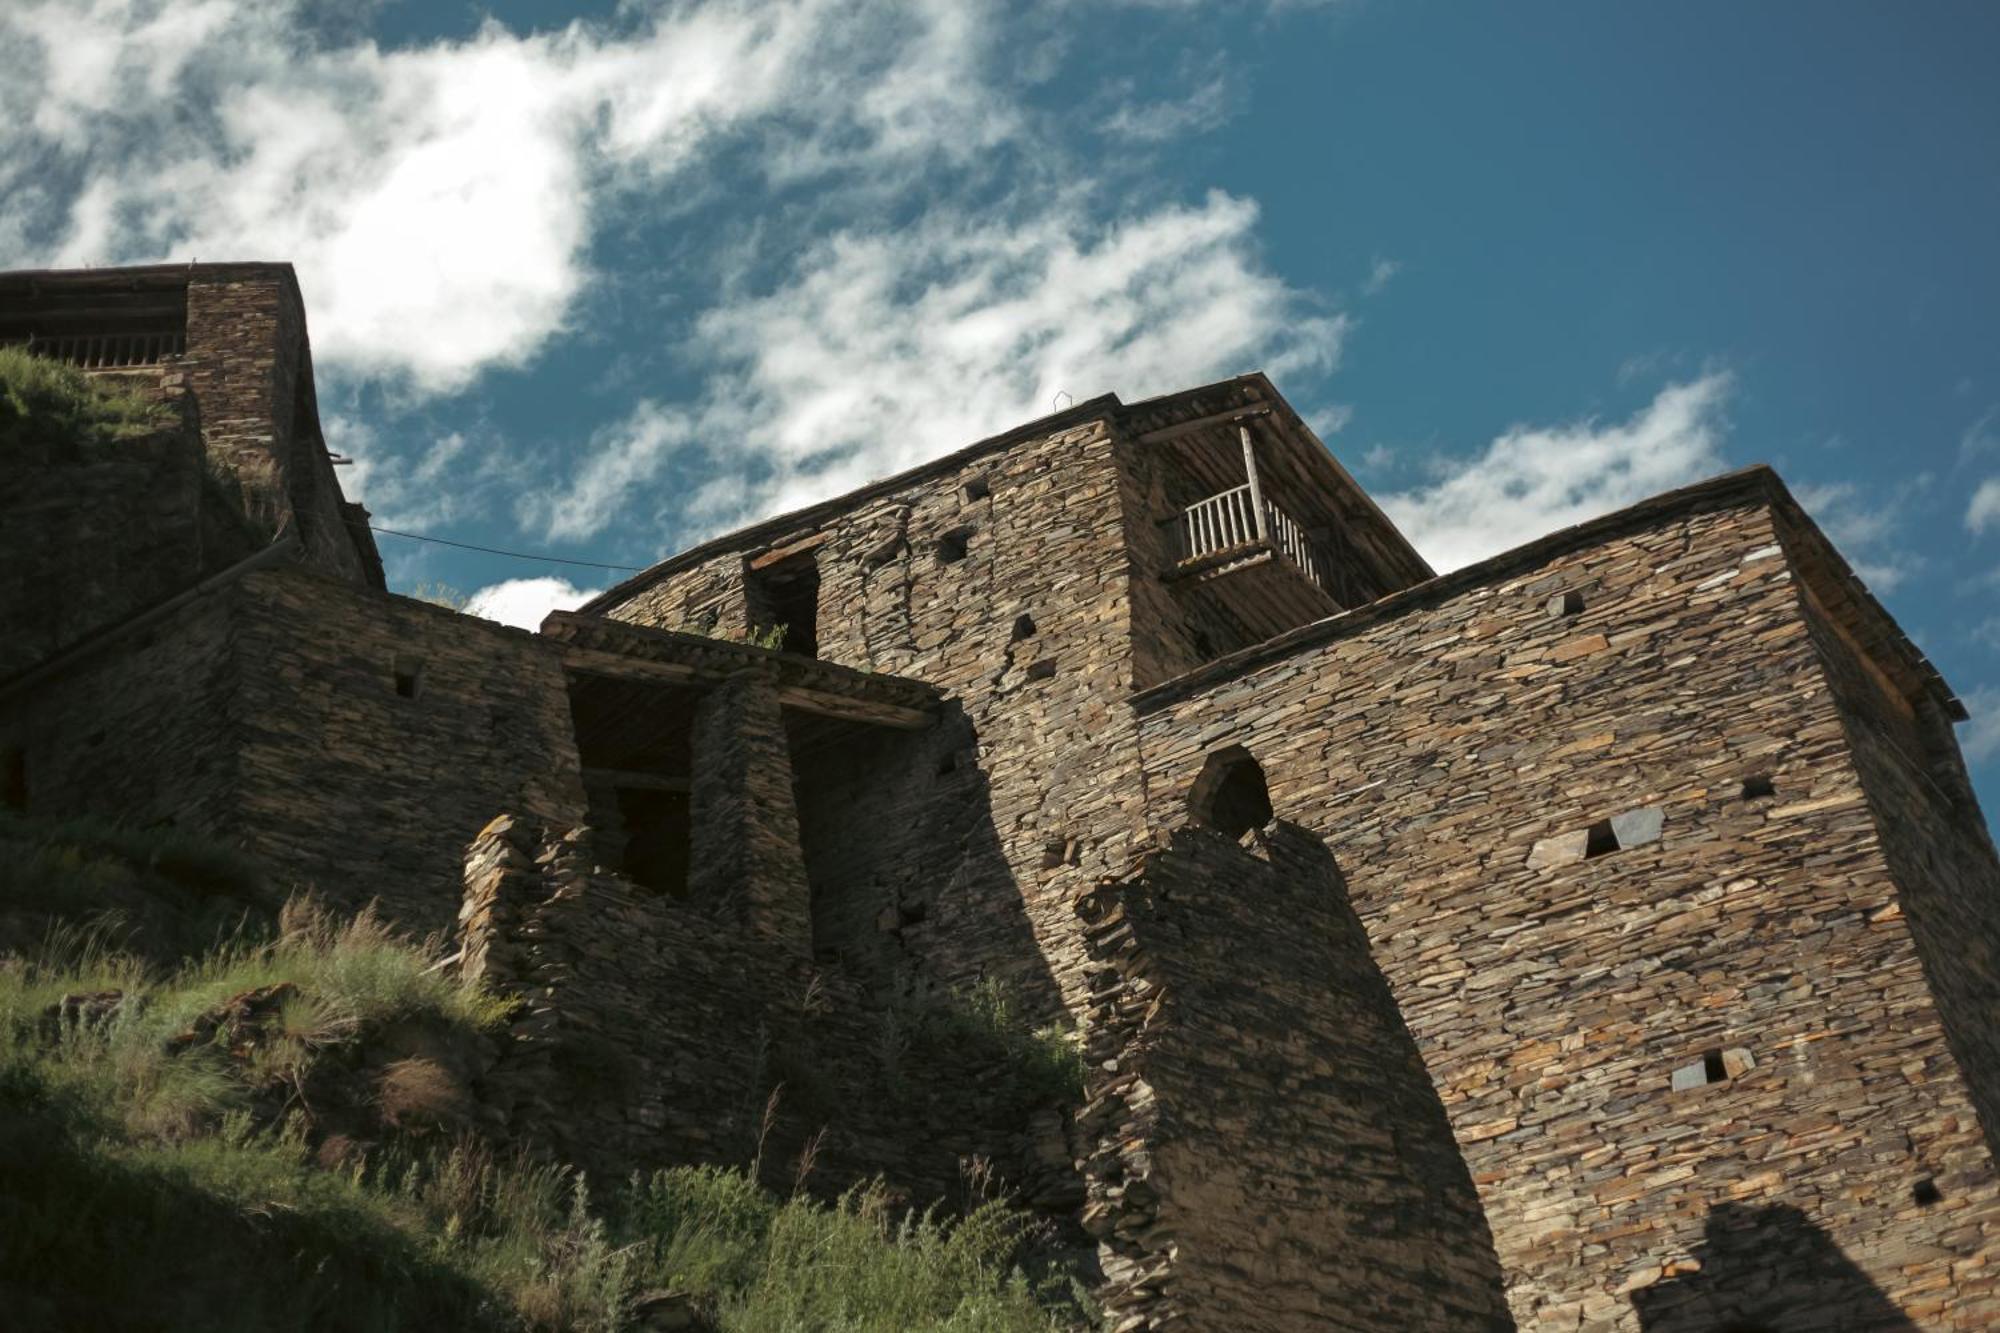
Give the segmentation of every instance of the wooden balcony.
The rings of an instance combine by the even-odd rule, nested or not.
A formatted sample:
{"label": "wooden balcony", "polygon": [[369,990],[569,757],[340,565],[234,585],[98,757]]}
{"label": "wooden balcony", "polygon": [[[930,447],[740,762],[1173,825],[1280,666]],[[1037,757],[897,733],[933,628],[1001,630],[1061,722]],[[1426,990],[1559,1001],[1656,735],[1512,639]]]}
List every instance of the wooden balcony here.
{"label": "wooden balcony", "polygon": [[1322,591],[1331,594],[1319,552],[1307,532],[1279,506],[1258,494],[1256,483],[1247,483],[1196,502],[1168,525],[1174,564],[1172,575],[1197,574],[1264,557],[1279,559]]}
{"label": "wooden balcony", "polygon": [[1200,499],[1163,524],[1170,564],[1162,576],[1182,589],[1182,595],[1206,606],[1201,614],[1210,627],[1228,627],[1209,636],[1222,650],[1262,640],[1296,626],[1341,613],[1351,602],[1342,596],[1341,571],[1307,528],[1264,493],[1255,447],[1247,427],[1239,426],[1245,482]]}

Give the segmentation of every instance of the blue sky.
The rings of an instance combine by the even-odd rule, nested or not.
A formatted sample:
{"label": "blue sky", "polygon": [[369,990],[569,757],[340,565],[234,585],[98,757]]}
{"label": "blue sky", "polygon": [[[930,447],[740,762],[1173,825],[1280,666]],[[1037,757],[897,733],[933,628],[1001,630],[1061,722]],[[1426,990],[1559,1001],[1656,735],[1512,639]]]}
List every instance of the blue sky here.
{"label": "blue sky", "polygon": [[[1073,398],[1115,390],[1129,399],[1263,367],[1439,566],[1461,563],[1662,489],[1754,461],[1773,462],[1974,711],[1961,733],[1989,810],[2000,804],[2000,102],[2000,10],[1990,5],[1230,3],[1118,0],[717,0],[573,7],[245,0],[9,0],[0,15],[0,266],[271,257],[299,264],[332,443],[360,460],[347,476],[384,525],[515,549],[638,566],[708,534],[929,458]],[[383,539],[393,584],[449,583],[496,615],[527,619],[616,575]]]}

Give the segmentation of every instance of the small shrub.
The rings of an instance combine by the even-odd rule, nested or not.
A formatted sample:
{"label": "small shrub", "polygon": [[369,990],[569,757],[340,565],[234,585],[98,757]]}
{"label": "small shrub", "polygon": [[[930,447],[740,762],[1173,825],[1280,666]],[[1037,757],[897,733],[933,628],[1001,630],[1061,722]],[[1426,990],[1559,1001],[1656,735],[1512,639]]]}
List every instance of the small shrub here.
{"label": "small shrub", "polygon": [[395,1127],[444,1127],[460,1122],[468,1110],[469,1100],[465,1089],[451,1073],[435,1061],[419,1057],[412,1057],[390,1063],[377,1077],[377,1099],[385,1120]]}
{"label": "small shrub", "polygon": [[506,1021],[513,1003],[440,969],[438,945],[414,943],[384,923],[371,907],[351,918],[337,918],[307,898],[294,898],[280,916],[280,938],[261,955],[244,960],[261,973],[303,974],[309,989],[347,1019],[369,1025],[426,1012],[475,1029],[492,1029]]}
{"label": "small shrub", "polygon": [[464,611],[470,600],[470,595],[450,584],[439,581],[418,581],[405,595],[414,600],[456,611]]}

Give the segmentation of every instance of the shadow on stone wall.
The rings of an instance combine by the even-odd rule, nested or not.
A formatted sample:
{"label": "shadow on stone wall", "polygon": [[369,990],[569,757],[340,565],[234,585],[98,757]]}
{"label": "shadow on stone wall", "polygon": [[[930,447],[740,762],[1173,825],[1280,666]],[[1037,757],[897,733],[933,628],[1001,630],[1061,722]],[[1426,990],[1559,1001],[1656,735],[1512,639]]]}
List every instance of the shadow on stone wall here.
{"label": "shadow on stone wall", "polygon": [[1039,1026],[1065,1017],[1060,990],[1026,913],[1026,898],[995,827],[990,777],[978,763],[979,746],[972,721],[953,702],[935,727],[915,733],[856,727],[838,744],[805,749],[794,736],[795,785],[808,881],[816,960],[879,996],[915,980],[949,990],[989,977]]}
{"label": "shadow on stone wall", "polygon": [[1701,1268],[1635,1291],[1632,1297],[1644,1333],[1801,1333],[1805,1330],[1837,1329],[1857,1333],[1914,1330],[1918,1327],[1803,1211],[1789,1205],[1753,1206],[1722,1202],[1709,1213],[1703,1243],[1695,1253]]}
{"label": "shadow on stone wall", "polygon": [[1239,844],[1207,828],[1183,827],[1132,876],[1094,891],[1077,905],[1095,967],[1086,1053],[1092,1086],[1078,1123],[1095,1144],[1087,1164],[1086,1228],[1105,1243],[1106,1307],[1117,1327],[1182,1319],[1188,1328],[1352,1327],[1487,1331],[1510,1328],[1499,1261],[1472,1181],[1439,1098],[1372,952],[1331,851],[1307,829],[1279,822]]}

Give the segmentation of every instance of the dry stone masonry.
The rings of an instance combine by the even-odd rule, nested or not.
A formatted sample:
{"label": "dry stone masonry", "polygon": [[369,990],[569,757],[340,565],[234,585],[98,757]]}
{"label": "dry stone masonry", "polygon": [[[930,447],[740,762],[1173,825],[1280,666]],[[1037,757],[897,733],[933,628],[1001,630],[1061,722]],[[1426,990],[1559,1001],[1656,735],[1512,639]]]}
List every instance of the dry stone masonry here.
{"label": "dry stone masonry", "polygon": [[[773,1187],[833,1190],[879,1173],[914,1205],[1012,1188],[1090,1261],[1116,1330],[1523,1329],[1576,1333],[2000,1327],[2000,867],[1950,732],[1964,710],[1767,469],[1719,477],[1436,577],[1261,375],[1136,403],[1096,398],[842,497],[699,545],[525,634],[387,594],[362,511],[342,500],[314,408],[303,304],[286,266],[197,267],[0,275],[0,335],[156,396],[159,428],[96,456],[23,459],[0,536],[14,560],[0,597],[0,796],[28,812],[168,822],[229,840],[325,898],[455,940],[457,968],[518,1001],[513,1029],[481,1082],[485,1131],[603,1173],[685,1161],[751,1163]],[[94,534],[73,560],[54,532]]]}

